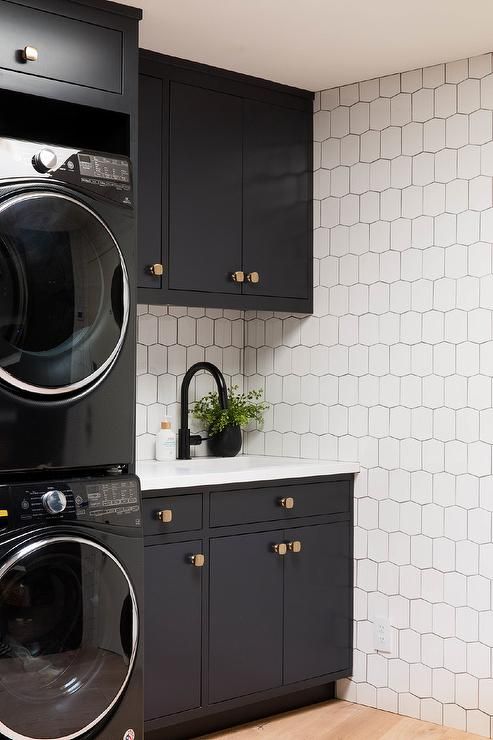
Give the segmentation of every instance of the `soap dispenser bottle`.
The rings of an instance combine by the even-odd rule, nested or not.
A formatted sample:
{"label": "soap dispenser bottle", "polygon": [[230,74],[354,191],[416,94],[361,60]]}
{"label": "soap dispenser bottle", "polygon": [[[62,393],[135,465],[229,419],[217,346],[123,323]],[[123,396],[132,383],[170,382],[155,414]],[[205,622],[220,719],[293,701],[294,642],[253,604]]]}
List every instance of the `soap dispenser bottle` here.
{"label": "soap dispenser bottle", "polygon": [[176,436],[171,427],[171,421],[167,416],[161,423],[161,427],[156,437],[156,460],[161,461],[170,461],[176,459]]}

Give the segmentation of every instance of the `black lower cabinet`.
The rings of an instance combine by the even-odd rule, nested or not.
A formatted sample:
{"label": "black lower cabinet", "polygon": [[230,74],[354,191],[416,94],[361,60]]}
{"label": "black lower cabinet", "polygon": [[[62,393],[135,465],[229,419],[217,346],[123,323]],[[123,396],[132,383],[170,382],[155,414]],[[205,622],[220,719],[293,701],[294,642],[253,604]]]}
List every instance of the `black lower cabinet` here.
{"label": "black lower cabinet", "polygon": [[[351,675],[352,663],[353,512],[351,475],[308,481],[282,481],[195,490],[153,491],[146,494],[145,623],[145,727],[148,740],[175,740],[195,737],[225,726],[331,697],[334,680]],[[195,531],[179,532],[188,521],[189,528],[203,526]],[[245,495],[250,502],[247,517],[245,513]],[[186,520],[186,513],[193,509],[195,515]]]}
{"label": "black lower cabinet", "polygon": [[273,551],[272,546],[280,536],[278,532],[266,532],[211,539],[210,556],[209,699],[213,703],[280,686],[282,682],[282,660],[283,646],[282,623],[283,619],[282,584],[283,562]]}
{"label": "black lower cabinet", "polygon": [[145,716],[147,720],[199,707],[201,703],[202,623],[202,588],[203,568],[193,566],[192,557],[202,551],[202,541],[150,546],[145,549],[145,697]]}
{"label": "black lower cabinet", "polygon": [[295,551],[289,551],[285,558],[284,587],[284,682],[288,684],[305,680],[325,674],[329,665],[331,671],[340,671],[350,664],[350,649],[352,625],[348,619],[348,605],[350,598],[350,570],[351,566],[349,522],[334,523],[296,528],[286,532],[286,540]]}

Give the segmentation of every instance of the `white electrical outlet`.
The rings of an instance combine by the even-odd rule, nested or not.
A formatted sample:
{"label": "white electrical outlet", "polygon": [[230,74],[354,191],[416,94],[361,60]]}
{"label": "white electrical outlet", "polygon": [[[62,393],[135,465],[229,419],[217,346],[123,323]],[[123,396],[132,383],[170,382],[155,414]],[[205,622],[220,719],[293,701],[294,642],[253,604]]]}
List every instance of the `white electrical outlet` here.
{"label": "white electrical outlet", "polygon": [[373,622],[374,628],[374,647],[376,651],[390,653],[392,650],[392,632],[389,620],[386,618],[382,618],[376,617]]}

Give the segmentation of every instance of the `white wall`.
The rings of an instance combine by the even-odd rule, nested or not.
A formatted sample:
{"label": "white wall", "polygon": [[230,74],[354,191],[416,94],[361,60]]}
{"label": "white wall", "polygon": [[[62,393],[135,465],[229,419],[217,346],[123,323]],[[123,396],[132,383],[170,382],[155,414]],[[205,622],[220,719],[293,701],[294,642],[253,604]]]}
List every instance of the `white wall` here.
{"label": "white wall", "polygon": [[[492,648],[493,642],[491,513],[493,509],[492,451],[493,299],[492,251],[493,231],[492,184],[493,166],[492,116],[493,86],[491,54],[324,91],[317,95],[315,118],[315,315],[308,318],[246,313],[245,373],[248,387],[263,386],[272,405],[264,433],[249,434],[248,452],[359,460],[363,468],[356,485],[355,666],[353,680],[340,683],[340,697],[490,736],[493,710]],[[393,653],[384,656],[373,651],[372,618],[388,615],[395,629]]]}

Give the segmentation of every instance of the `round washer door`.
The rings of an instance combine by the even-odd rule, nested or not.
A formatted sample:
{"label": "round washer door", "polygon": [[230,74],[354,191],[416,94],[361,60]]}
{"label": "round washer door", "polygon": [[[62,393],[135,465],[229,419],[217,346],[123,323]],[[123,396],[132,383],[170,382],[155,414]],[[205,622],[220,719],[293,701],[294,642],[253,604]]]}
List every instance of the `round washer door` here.
{"label": "round washer door", "polygon": [[37,540],[18,549],[0,565],[0,735],[12,740],[73,740],[99,724],[112,709],[124,691],[132,670],[138,642],[138,614],[135,594],[128,575],[114,556],[102,546],[88,539],[68,535]]}
{"label": "round washer door", "polygon": [[118,356],[127,329],[129,310],[129,290],[127,270],[116,240],[102,219],[84,203],[60,191],[33,190],[14,193],[0,203],[0,380],[12,388],[30,393],[47,396],[78,393],[94,384],[104,376]]}

